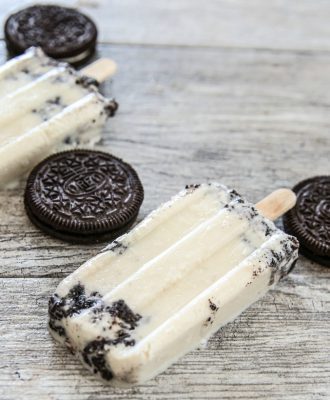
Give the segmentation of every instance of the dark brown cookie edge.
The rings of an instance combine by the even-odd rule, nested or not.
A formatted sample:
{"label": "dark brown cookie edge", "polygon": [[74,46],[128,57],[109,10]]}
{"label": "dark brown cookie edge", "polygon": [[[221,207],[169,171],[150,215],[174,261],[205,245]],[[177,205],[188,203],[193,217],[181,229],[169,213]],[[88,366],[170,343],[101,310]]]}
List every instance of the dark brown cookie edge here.
{"label": "dark brown cookie edge", "polygon": [[[81,65],[88,60],[94,55],[96,49],[98,34],[98,30],[96,25],[92,19],[85,14],[74,8],[60,6],[56,6],[64,9],[69,10],[81,15],[90,23],[94,30],[93,34],[88,42],[79,46],[75,48],[72,45],[72,48],[66,51],[51,51],[45,47],[42,47],[43,51],[50,57],[57,59],[60,61],[65,61],[76,66]],[[32,7],[35,7],[39,5],[31,6],[23,8],[8,16],[5,22],[4,27],[4,36],[7,48],[10,55],[15,56],[19,55],[25,52],[32,44],[28,46],[23,46],[18,39],[15,38],[9,31],[8,27],[10,20],[20,13]],[[76,61],[67,61],[65,60],[78,56],[87,51],[88,51],[88,54],[80,60]],[[39,6],[47,6],[47,4],[42,4]],[[35,46],[40,47],[39,45],[35,44]],[[50,7],[54,5],[49,4]]]}
{"label": "dark brown cookie edge", "polygon": [[[24,202],[28,207],[29,211],[44,225],[51,226],[53,230],[65,232],[69,235],[100,235],[112,231],[118,230],[125,226],[133,219],[137,216],[144,199],[144,191],[143,186],[136,171],[132,166],[121,159],[112,155],[112,154],[97,150],[81,149],[74,149],[72,150],[64,151],[53,154],[43,160],[33,168],[27,179],[24,197]],[[57,219],[49,217],[49,213],[44,206],[46,215],[42,212],[35,205],[38,201],[35,196],[35,192],[33,188],[34,181],[39,170],[41,168],[50,160],[64,154],[80,153],[82,152],[99,154],[109,156],[124,165],[129,171],[136,187],[135,200],[135,204],[133,210],[127,210],[124,215],[113,217],[113,221],[110,227],[110,222],[108,222],[108,226],[102,225],[95,227],[91,226],[84,229],[86,233],[82,233],[81,229],[77,229],[73,226],[68,226],[66,223],[62,224]]]}
{"label": "dark brown cookie edge", "polygon": [[[307,234],[305,230],[301,226],[296,215],[296,211],[297,203],[294,208],[288,211],[283,217],[283,223],[285,231],[297,237],[302,246],[306,249],[308,249],[311,254],[315,254],[315,256],[324,257],[326,258],[330,256],[330,250],[329,246],[319,242],[314,238]],[[330,179],[330,176],[326,175],[317,176],[305,179],[297,183],[292,189],[296,193],[298,198],[297,201],[299,201],[299,191],[308,184],[312,183],[318,180],[325,179]]]}
{"label": "dark brown cookie edge", "polygon": [[303,246],[300,246],[300,253],[304,256],[312,261],[316,262],[324,266],[330,267],[330,257],[322,256],[320,256],[312,252],[307,248]]}
{"label": "dark brown cookie edge", "polygon": [[138,213],[124,226],[118,229],[114,230],[110,230],[106,232],[101,233],[89,234],[76,234],[58,230],[38,219],[36,215],[34,215],[30,208],[28,204],[24,201],[25,210],[30,221],[40,230],[48,235],[61,240],[67,242],[74,244],[84,244],[84,245],[101,243],[106,242],[111,242],[128,231],[129,229],[134,223],[138,215]]}

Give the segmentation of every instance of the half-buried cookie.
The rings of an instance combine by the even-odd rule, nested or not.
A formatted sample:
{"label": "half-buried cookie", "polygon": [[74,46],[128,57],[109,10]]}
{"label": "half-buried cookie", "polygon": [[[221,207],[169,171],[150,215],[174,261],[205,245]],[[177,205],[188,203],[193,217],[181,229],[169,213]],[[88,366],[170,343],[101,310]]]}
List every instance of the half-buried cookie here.
{"label": "half-buried cookie", "polygon": [[10,53],[17,55],[22,53],[28,48],[32,46],[38,46],[42,48],[46,54],[51,57],[77,65],[81,64],[92,56],[95,50],[97,37],[97,28],[93,21],[85,15],[74,9],[53,5],[34,5],[21,10],[9,16],[5,23],[4,31],[7,47]]}
{"label": "half-buried cookie", "polygon": [[293,189],[297,196],[297,201],[296,206],[283,216],[284,227],[287,232],[297,237],[300,243],[300,252],[307,257],[323,265],[330,266],[330,176],[319,176],[307,179],[297,184]]}
{"label": "half-buried cookie", "polygon": [[98,151],[76,149],[55,154],[45,159],[33,169],[28,178],[26,187],[24,200],[26,211],[31,221],[38,227],[45,232],[60,239],[75,243],[94,243],[112,240],[127,231],[137,217],[144,196],[143,187],[135,170],[128,164],[110,154]]}

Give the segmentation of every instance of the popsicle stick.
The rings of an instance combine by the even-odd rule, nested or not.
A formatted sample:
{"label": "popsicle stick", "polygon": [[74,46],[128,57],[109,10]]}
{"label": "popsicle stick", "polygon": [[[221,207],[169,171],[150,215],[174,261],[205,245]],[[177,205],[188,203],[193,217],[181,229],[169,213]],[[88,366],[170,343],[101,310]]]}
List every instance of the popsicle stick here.
{"label": "popsicle stick", "polygon": [[292,190],[284,188],[276,190],[257,203],[256,207],[262,215],[263,214],[266,218],[274,221],[275,220],[289,210],[295,206],[296,200],[296,195]]}
{"label": "popsicle stick", "polygon": [[113,60],[106,58],[102,58],[97,60],[91,64],[87,66],[80,71],[82,74],[90,77],[95,79],[99,82],[102,82],[108,79],[114,75],[117,69],[117,65],[116,64]]}

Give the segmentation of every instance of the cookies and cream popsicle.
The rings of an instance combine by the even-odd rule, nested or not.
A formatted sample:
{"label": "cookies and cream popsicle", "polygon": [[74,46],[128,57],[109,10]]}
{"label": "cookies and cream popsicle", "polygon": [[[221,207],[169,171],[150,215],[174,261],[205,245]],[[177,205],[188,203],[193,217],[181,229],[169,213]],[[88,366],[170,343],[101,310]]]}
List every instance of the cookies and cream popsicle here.
{"label": "cookies and cream popsicle", "polygon": [[95,257],[88,261],[60,283],[49,303],[49,325],[52,335],[80,357],[84,365],[105,381],[116,385],[139,384],[161,372],[183,355],[196,347],[225,324],[233,319],[272,288],[277,281],[289,272],[297,258],[298,241],[280,230],[263,213],[275,218],[294,204],[294,199],[284,191],[271,196],[258,204],[257,208],[245,200],[235,191],[214,183],[190,186],[153,212],[130,232],[117,239]]}
{"label": "cookies and cream popsicle", "polygon": [[[105,98],[97,91],[96,80],[77,72],[67,64],[58,62],[48,57],[38,48],[31,48],[22,55],[9,61],[0,68],[0,186],[16,179],[57,148],[63,142],[69,144],[81,143],[86,144],[96,142],[99,138],[100,130],[109,116],[113,115],[116,109],[116,102]],[[88,67],[83,73],[89,73]]]}

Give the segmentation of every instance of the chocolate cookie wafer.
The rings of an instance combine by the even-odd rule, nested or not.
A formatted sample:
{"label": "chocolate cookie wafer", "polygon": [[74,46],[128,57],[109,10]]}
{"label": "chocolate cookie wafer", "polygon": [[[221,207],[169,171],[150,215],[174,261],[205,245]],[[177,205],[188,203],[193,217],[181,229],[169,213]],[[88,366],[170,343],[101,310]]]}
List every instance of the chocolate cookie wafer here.
{"label": "chocolate cookie wafer", "polygon": [[21,54],[28,48],[32,46],[37,46],[41,47],[47,55],[76,65],[82,63],[91,57],[95,50],[97,35],[97,28],[93,21],[85,15],[74,9],[52,5],[35,5],[21,10],[9,16],[5,23],[4,32],[7,45],[9,52],[15,55]]}
{"label": "chocolate cookie wafer", "polygon": [[293,189],[297,196],[297,202],[295,207],[285,214],[283,221],[285,229],[287,232],[297,237],[301,245],[300,252],[307,257],[323,265],[330,266],[330,176],[319,176],[307,179],[297,184]]}
{"label": "chocolate cookie wafer", "polygon": [[28,178],[25,193],[25,207],[30,220],[42,230],[49,234],[70,242],[81,243],[91,243],[112,240],[126,231],[135,220],[143,200],[143,188],[136,172],[130,165],[109,154],[98,151],[86,150],[72,150],[52,155],[35,167]]}

